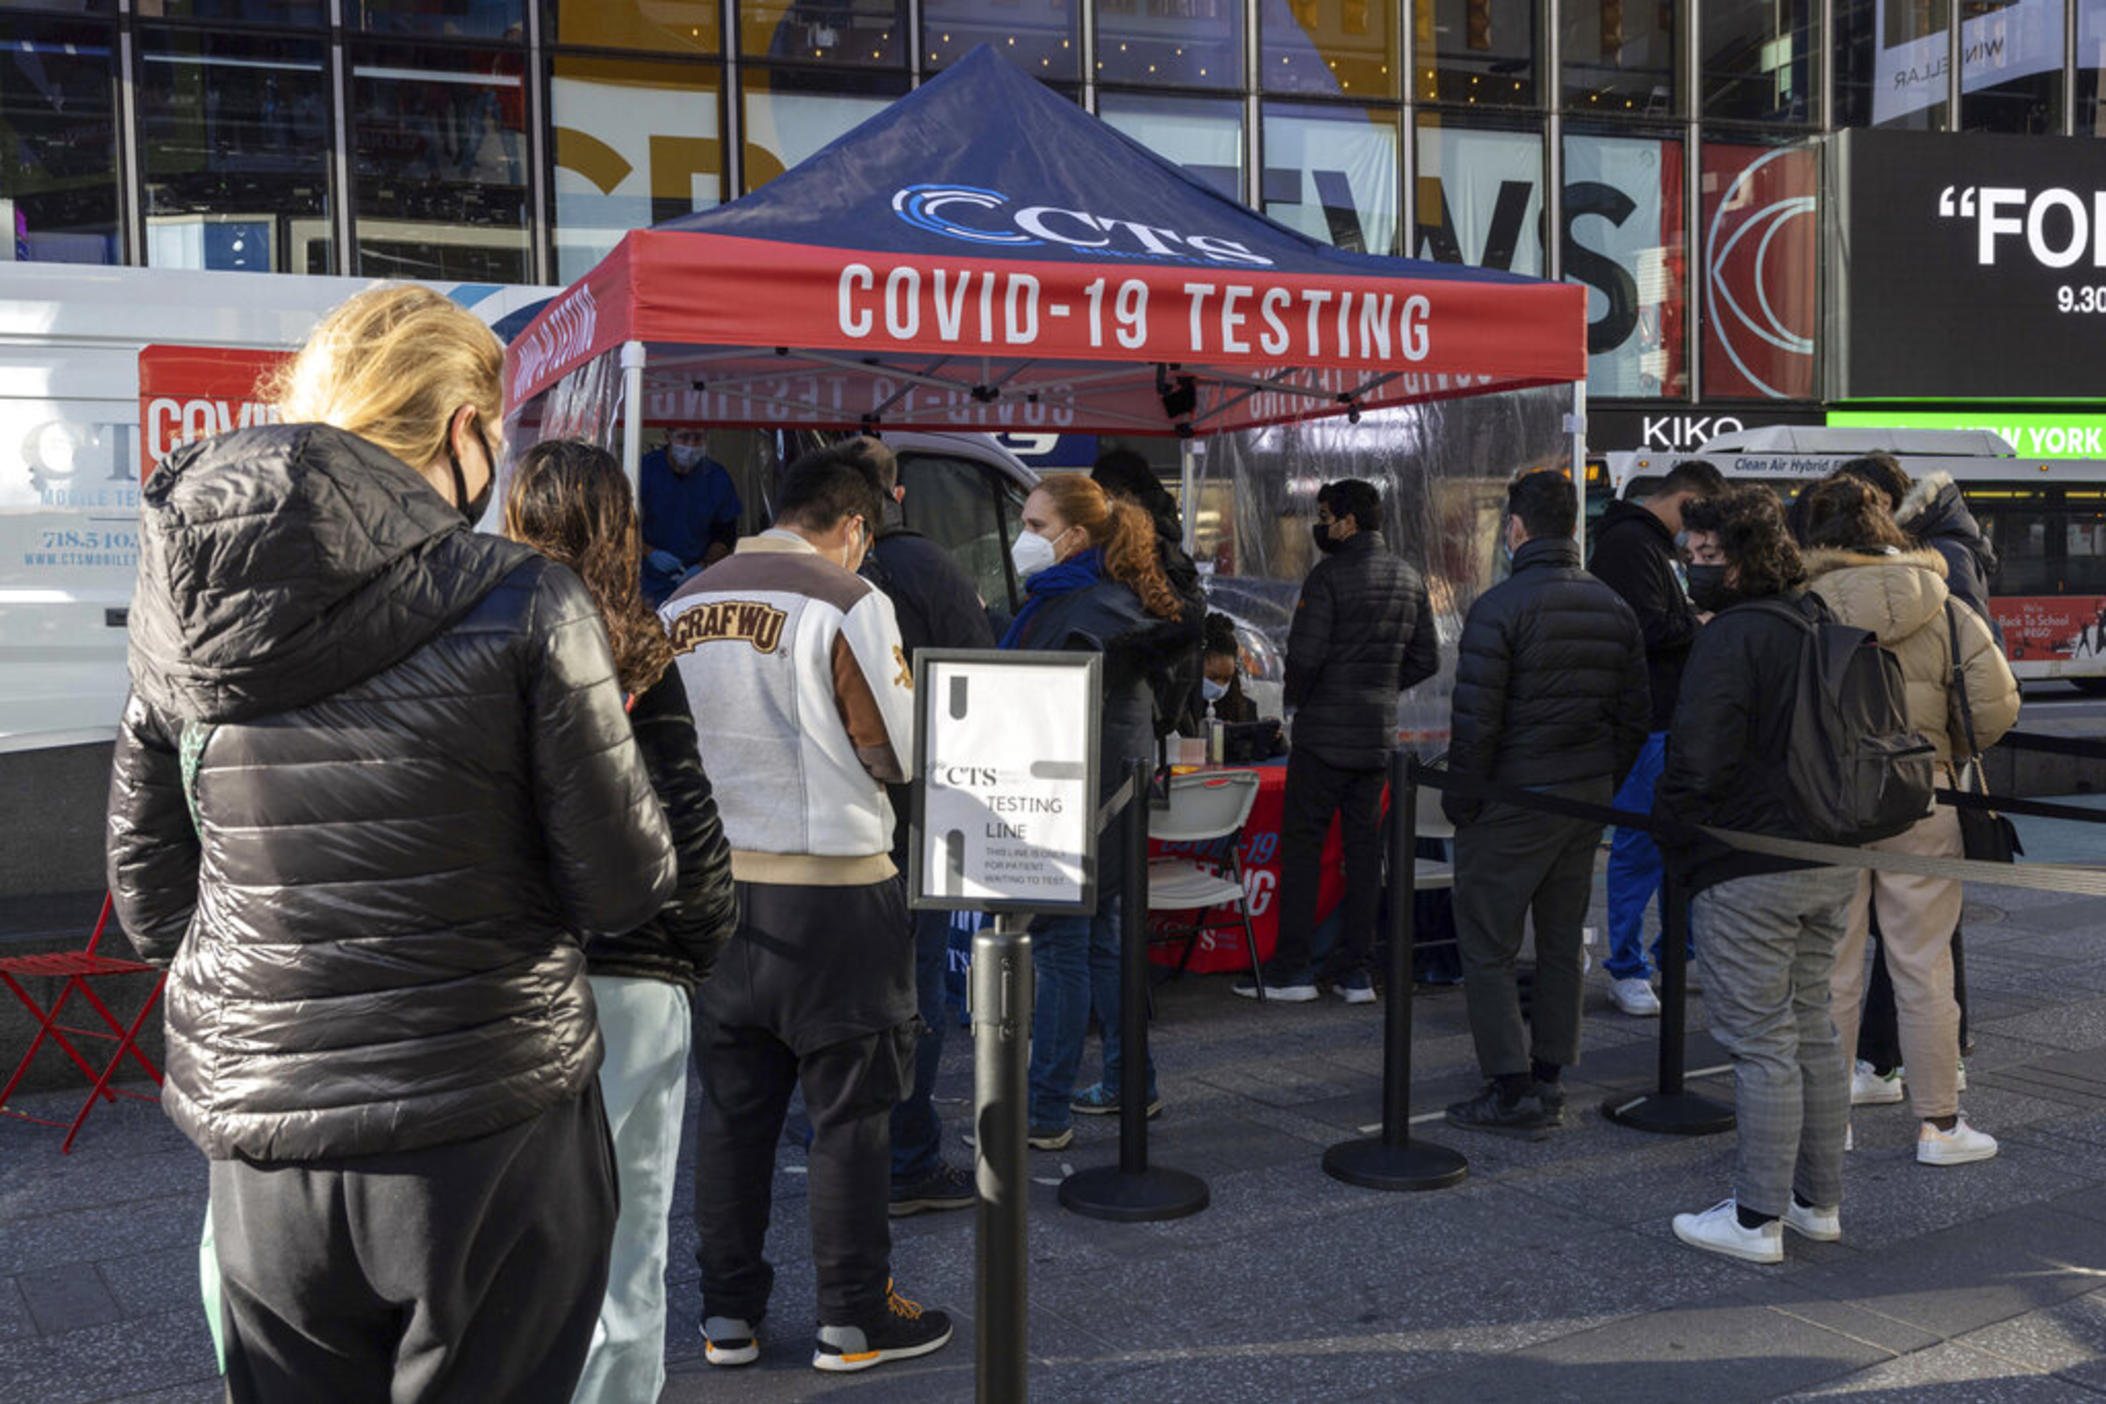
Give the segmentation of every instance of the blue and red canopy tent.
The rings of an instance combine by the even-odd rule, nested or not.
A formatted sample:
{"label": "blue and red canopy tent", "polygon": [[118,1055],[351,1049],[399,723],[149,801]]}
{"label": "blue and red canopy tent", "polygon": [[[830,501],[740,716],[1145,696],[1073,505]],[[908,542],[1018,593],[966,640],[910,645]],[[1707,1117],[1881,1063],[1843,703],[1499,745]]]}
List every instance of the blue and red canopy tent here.
{"label": "blue and red canopy tent", "polygon": [[1493,270],[1336,250],[1259,215],[1094,118],[982,48],[745,199],[627,235],[597,267],[551,302],[507,349],[507,413],[533,434],[581,432],[612,442],[612,405],[620,400],[631,473],[644,418],[723,425],[1207,434],[1435,400],[1567,383],[1584,403],[1586,290]]}

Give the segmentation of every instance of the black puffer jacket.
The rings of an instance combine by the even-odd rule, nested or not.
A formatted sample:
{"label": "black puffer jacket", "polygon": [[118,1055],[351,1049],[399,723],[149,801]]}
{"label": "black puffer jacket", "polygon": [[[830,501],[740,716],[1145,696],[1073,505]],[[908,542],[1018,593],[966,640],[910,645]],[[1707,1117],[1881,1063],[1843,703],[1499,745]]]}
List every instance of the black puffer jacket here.
{"label": "black puffer jacket", "polygon": [[[1123,784],[1133,760],[1153,761],[1156,753],[1153,719],[1156,706],[1149,679],[1166,633],[1182,626],[1149,614],[1134,591],[1123,583],[1105,577],[1093,585],[1044,596],[1017,637],[1004,640],[1006,648],[1052,651],[1092,651],[1101,653],[1100,805]],[[1100,895],[1115,896],[1123,868],[1119,843],[1109,838],[1099,844],[1097,877]]]}
{"label": "black puffer jacket", "polygon": [[678,866],[677,886],[670,902],[634,932],[592,941],[587,952],[590,975],[656,979],[690,990],[709,975],[720,951],[737,926],[737,905],[730,850],[700,757],[695,724],[684,685],[677,668],[669,666],[659,680],[630,703],[630,720],[638,748],[671,830]]}
{"label": "black puffer jacket", "polygon": [[1683,665],[1701,624],[1676,572],[1673,536],[1662,521],[1644,506],[1618,500],[1609,504],[1596,533],[1589,571],[1613,589],[1635,613],[1645,647],[1650,686],[1652,731],[1666,731],[1679,690]]}
{"label": "black puffer jacket", "polygon": [[142,494],[140,572],[131,615],[132,693],[115,750],[108,825],[109,878],[124,927],[146,959],[168,966],[165,1108],[209,1157],[289,1161],[419,1148],[488,1135],[578,1094],[599,1067],[601,1048],[582,940],[636,929],[674,892],[675,861],[667,828],[632,737],[597,608],[578,579],[522,546],[475,533],[414,471],[360,439],[323,426],[287,424],[238,432],[184,448],[163,461]]}
{"label": "black puffer jacket", "polygon": [[1918,541],[1935,550],[1946,560],[1948,591],[1990,622],[1993,630],[1999,633],[1989,609],[1990,587],[1999,565],[1997,555],[1949,473],[1933,473],[1916,483],[1896,514],[1897,523]]}
{"label": "black puffer jacket", "polygon": [[[1792,695],[1802,661],[1803,630],[1771,611],[1744,601],[1721,610],[1701,632],[1688,659],[1668,741],[1665,767],[1655,790],[1654,815],[1681,826],[1704,826],[1788,838],[1805,837],[1794,820],[1785,766]],[[1683,833],[1659,838],[1660,845],[1683,873],[1691,894],[1721,881],[1811,866],[1734,849],[1699,835]],[[1798,596],[1811,618],[1833,617],[1817,596]]]}
{"label": "black puffer jacket", "polygon": [[1338,768],[1372,769],[1384,766],[1395,743],[1399,693],[1436,673],[1439,661],[1436,625],[1420,573],[1388,549],[1380,532],[1359,530],[1313,567],[1300,593],[1290,629],[1283,694],[1284,705],[1295,710],[1291,744]]}
{"label": "black puffer jacket", "polygon": [[1150,509],[1156,532],[1158,563],[1183,610],[1177,622],[1161,631],[1157,641],[1159,655],[1151,685],[1157,699],[1155,729],[1157,736],[1202,734],[1206,712],[1203,691],[1203,642],[1206,599],[1198,568],[1183,546],[1181,523],[1167,494]]}
{"label": "black puffer jacket", "polygon": [[[1448,766],[1455,773],[1515,786],[1549,786],[1609,776],[1619,781],[1636,760],[1649,732],[1650,700],[1642,641],[1631,609],[1609,587],[1580,569],[1578,546],[1569,539],[1540,538],[1524,543],[1514,556],[1512,576],[1481,595],[1469,610],[1459,650]],[[1448,794],[1442,804],[1451,821],[1463,825],[1476,819],[1481,802]]]}

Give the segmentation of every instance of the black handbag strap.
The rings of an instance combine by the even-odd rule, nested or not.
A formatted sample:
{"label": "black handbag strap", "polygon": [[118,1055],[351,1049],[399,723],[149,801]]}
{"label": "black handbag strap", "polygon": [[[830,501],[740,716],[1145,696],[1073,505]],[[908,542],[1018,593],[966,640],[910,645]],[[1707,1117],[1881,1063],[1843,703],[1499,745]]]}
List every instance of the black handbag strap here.
{"label": "black handbag strap", "polygon": [[1980,764],[1981,751],[1977,741],[1965,676],[1959,631],[1953,600],[1948,596],[1945,605],[1951,653],[1951,686],[1957,694],[1967,744],[1974,791],[1977,795],[1987,794]]}

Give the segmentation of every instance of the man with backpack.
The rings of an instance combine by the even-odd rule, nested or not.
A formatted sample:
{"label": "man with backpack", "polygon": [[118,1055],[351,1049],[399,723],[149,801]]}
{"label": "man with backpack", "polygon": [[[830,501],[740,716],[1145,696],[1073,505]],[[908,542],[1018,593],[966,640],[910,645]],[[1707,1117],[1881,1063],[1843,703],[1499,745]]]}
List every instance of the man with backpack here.
{"label": "man with backpack", "polygon": [[1690,915],[1711,1030],[1731,1055],[1735,1073],[1738,1144],[1732,1196],[1706,1211],[1675,1216],[1674,1233],[1691,1246],[1757,1263],[1781,1262],[1783,1227],[1822,1242],[1840,1238],[1841,1160],[1849,1118],[1850,1068],[1830,1015],[1830,978],[1857,885],[1857,872],[1736,848],[1692,832],[1696,825],[1789,839],[1808,838],[1811,819],[1830,831],[1843,826],[1833,794],[1825,805],[1794,781],[1824,759],[1830,773],[1843,770],[1838,745],[1801,703],[1809,645],[1829,616],[1817,599],[1803,599],[1806,571],[1775,495],[1763,487],[1743,487],[1691,504],[1684,514],[1691,599],[1714,617],[1699,635],[1686,663],[1653,812],[1677,829],[1659,840],[1690,895]]}
{"label": "man with backpack", "polygon": [[[1675,535],[1682,530],[1684,508],[1693,500],[1723,491],[1725,482],[1717,469],[1699,458],[1677,463],[1640,502],[1610,502],[1595,537],[1589,570],[1624,599],[1636,615],[1645,644],[1651,703],[1650,735],[1615,799],[1617,809],[1649,812],[1664,759],[1666,737],[1687,655],[1706,617],[1686,595],[1676,559]],[[1644,941],[1646,912],[1662,882],[1662,858],[1650,835],[1643,829],[1619,827],[1613,837],[1606,873],[1609,954],[1604,966],[1611,980],[1611,999],[1625,1015],[1657,1017],[1661,1006],[1650,982]],[[1655,935],[1652,957],[1657,966],[1659,936]]]}

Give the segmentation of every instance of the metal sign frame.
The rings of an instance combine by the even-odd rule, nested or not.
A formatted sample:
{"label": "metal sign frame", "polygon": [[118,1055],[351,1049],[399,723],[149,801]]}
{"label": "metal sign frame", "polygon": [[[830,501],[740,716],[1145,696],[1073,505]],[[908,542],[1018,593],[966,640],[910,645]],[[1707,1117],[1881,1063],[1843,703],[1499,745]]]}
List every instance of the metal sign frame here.
{"label": "metal sign frame", "polygon": [[[1097,811],[1100,804],[1102,655],[1093,652],[1018,651],[926,648],[917,650],[914,661],[916,769],[911,782],[911,810],[908,882],[909,907],[916,910],[1008,912],[1040,914],[1090,914],[1097,910]],[[1078,900],[1062,902],[1042,898],[953,896],[926,893],[925,833],[928,775],[940,758],[933,754],[936,700],[929,682],[931,666],[949,664],[991,669],[1024,667],[1072,669],[1084,675],[1087,704],[1077,722],[1086,728],[1086,773],[1083,779],[1083,848],[1080,855],[1081,891]],[[1028,730],[1017,738],[1020,747],[1033,744]],[[962,698],[948,698],[942,705],[955,706]]]}

